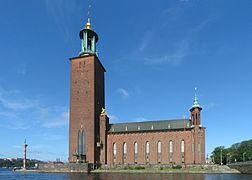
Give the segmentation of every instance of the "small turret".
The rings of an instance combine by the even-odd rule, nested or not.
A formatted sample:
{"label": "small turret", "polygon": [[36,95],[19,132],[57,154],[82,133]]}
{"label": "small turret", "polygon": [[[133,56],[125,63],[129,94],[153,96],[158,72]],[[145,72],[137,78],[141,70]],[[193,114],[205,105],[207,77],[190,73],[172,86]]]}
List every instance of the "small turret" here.
{"label": "small turret", "polygon": [[191,125],[199,125],[201,124],[200,119],[200,115],[202,108],[199,103],[197,96],[197,88],[195,88],[195,97],[193,103],[193,104],[190,110],[191,114]]}

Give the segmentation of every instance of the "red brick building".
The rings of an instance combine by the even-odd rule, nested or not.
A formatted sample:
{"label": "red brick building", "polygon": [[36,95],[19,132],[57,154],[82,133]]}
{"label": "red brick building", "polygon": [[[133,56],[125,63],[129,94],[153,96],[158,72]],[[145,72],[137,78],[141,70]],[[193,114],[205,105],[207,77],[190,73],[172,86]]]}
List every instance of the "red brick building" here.
{"label": "red brick building", "polygon": [[109,118],[105,112],[104,77],[105,70],[96,53],[96,44],[98,40],[98,36],[91,28],[89,19],[85,28],[80,31],[80,37],[82,44],[79,56],[71,58],[71,84],[70,107],[69,140],[69,162],[87,162],[95,164],[109,164],[107,165],[127,164],[205,164],[205,128],[201,126],[201,121],[200,114],[202,109],[198,102],[196,95],[192,106],[190,110],[191,114],[190,119],[165,120],[157,121],[127,123],[109,124]]}

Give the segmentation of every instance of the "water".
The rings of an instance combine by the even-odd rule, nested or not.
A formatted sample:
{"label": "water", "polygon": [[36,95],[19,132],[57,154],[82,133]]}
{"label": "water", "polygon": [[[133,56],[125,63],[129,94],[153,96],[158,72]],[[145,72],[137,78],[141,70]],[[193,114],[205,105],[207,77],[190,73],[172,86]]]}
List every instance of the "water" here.
{"label": "water", "polygon": [[165,179],[172,180],[252,180],[252,175],[246,174],[147,174],[139,173],[141,174],[127,173],[95,173],[91,174],[81,173],[24,173],[14,172],[8,169],[0,169],[0,180],[15,180],[13,179],[22,180],[46,180],[50,179],[55,180],[101,180],[134,180],[132,179],[141,180],[161,180]]}

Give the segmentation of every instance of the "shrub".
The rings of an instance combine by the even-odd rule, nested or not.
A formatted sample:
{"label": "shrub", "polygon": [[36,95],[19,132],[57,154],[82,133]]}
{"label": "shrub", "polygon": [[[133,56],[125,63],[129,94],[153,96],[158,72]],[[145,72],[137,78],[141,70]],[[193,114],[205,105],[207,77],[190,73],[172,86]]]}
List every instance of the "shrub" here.
{"label": "shrub", "polygon": [[181,169],[183,167],[180,165],[176,165],[171,168],[175,169]]}
{"label": "shrub", "polygon": [[138,170],[142,170],[146,168],[141,166],[137,166],[133,169]]}

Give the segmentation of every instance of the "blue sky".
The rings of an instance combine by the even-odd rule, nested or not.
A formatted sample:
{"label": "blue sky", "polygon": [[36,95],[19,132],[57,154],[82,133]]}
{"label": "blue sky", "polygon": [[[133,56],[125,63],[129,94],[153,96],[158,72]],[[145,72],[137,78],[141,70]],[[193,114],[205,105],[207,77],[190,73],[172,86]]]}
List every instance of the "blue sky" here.
{"label": "blue sky", "polygon": [[[106,69],[106,108],[112,123],[132,121],[172,119],[187,117],[194,98],[194,87],[198,87],[198,95],[200,103],[203,107],[202,116],[202,125],[207,127],[206,132],[206,151],[209,156],[214,147],[222,145],[229,146],[234,143],[251,138],[252,119],[251,114],[252,86],[251,82],[252,74],[251,68],[252,64],[252,2],[248,0],[241,1],[231,0],[202,0],[116,1],[98,1],[92,1],[91,21],[94,29],[99,35],[98,49],[99,57]],[[67,159],[68,147],[68,128],[70,77],[70,65],[69,58],[78,55],[80,48],[79,31],[86,23],[89,0],[48,0],[32,1],[7,0],[0,3],[0,52],[1,56],[0,67],[0,157],[22,157],[22,145],[26,137],[28,145],[28,158],[35,158],[43,160]]]}

